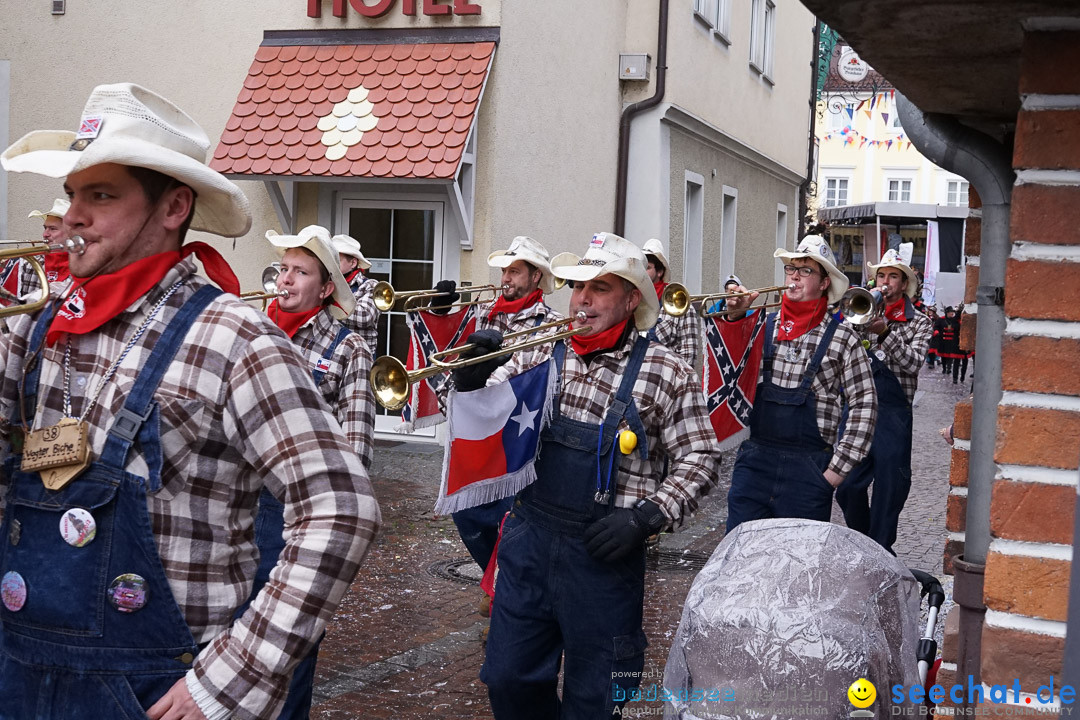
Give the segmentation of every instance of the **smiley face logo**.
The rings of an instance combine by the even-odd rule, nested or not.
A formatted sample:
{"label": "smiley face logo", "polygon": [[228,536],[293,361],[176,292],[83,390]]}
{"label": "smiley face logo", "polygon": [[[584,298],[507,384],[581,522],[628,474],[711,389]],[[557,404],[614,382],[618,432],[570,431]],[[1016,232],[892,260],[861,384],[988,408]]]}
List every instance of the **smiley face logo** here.
{"label": "smiley face logo", "polygon": [[873,704],[876,699],[876,689],[874,685],[864,678],[861,678],[852,683],[848,690],[848,696],[849,700],[854,707],[862,709],[866,708]]}

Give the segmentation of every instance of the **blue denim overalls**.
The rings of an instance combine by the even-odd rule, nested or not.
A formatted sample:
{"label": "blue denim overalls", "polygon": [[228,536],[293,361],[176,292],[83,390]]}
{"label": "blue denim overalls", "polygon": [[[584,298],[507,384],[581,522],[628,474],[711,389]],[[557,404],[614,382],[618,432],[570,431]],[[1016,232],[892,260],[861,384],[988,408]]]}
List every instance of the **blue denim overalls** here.
{"label": "blue denim overalls", "polygon": [[[869,455],[854,468],[837,490],[836,499],[844,513],[846,524],[851,528],[869,536],[895,556],[892,546],[896,539],[898,520],[910,490],[913,418],[911,405],[900,382],[887,365],[868,349],[877,395],[877,421]],[[873,503],[868,502],[868,487],[873,483]],[[905,307],[909,317],[915,310],[908,300]]]}
{"label": "blue denim overalls", "polygon": [[[284,506],[265,486],[260,492],[258,512],[255,522],[255,537],[260,556],[252,591],[248,599],[235,614],[234,619],[239,619],[268,581],[271,572],[277,564],[279,556],[285,545],[284,534]],[[321,642],[321,637],[311,651],[294,669],[285,703],[278,716],[278,720],[306,719],[309,715],[318,650]],[[343,326],[331,344],[322,356],[322,360],[329,361],[340,344],[352,331]],[[321,383],[327,372],[316,367],[311,372],[317,388]]]}
{"label": "blue denim overalls", "polygon": [[[558,396],[552,421],[542,432],[536,481],[518,495],[504,526],[498,552],[499,573],[485,661],[480,678],[486,683],[496,719],[594,720],[612,716],[617,691],[625,701],[626,691],[639,685],[647,642],[642,626],[645,546],[613,563],[603,563],[590,557],[581,538],[586,526],[612,512],[618,483],[617,428],[623,419],[638,436],[640,458],[647,459],[646,435],[630,394],[649,343],[646,338],[637,338],[617,392],[601,425],[567,419],[558,410]],[[566,349],[562,341],[553,348],[557,372],[561,375]],[[566,661],[561,708],[557,692],[559,666],[564,650]],[[596,500],[606,489],[609,494],[603,503]]]}
{"label": "blue denim overalls", "polygon": [[832,456],[832,448],[822,437],[816,422],[816,401],[812,391],[812,382],[819,369],[838,324],[836,318],[831,319],[805,372],[801,384],[795,388],[782,388],[772,383],[772,366],[776,351],[773,336],[776,313],[770,313],[766,320],[762,380],[759,384],[751,416],[751,435],[739,448],[732,474],[732,483],[728,496],[727,533],[746,521],[767,518],[803,518],[829,522],[834,490],[823,475]]}
{"label": "blue denim overalls", "polygon": [[[166,327],[109,431],[100,457],[59,492],[45,489],[38,474],[19,471],[22,455],[13,455],[4,465],[10,482],[0,534],[0,574],[17,573],[25,589],[25,604],[15,612],[1,605],[0,716],[3,720],[114,718],[144,718],[146,710],[188,671],[199,650],[174,598],[159,558],[147,508],[147,495],[160,489],[162,464],[158,410],[152,396],[195,319],[221,291],[206,285],[190,298]],[[82,547],[70,546],[60,534],[61,518],[73,507],[89,511],[96,523],[96,536]],[[136,441],[150,469],[148,479],[124,472],[128,451]],[[23,401],[29,412],[34,412],[41,361],[37,360],[25,377]],[[39,321],[34,328],[28,358],[34,358],[50,323]],[[137,575],[143,582],[116,582],[125,574]],[[13,428],[22,424],[16,407]]]}

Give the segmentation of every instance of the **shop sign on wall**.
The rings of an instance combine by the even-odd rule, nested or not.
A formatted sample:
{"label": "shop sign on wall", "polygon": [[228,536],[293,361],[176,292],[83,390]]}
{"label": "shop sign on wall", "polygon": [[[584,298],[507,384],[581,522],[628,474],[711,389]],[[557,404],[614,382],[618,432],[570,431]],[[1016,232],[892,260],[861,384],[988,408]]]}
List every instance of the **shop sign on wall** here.
{"label": "shop sign on wall", "polygon": [[[481,5],[465,0],[400,0],[400,12],[408,16],[416,16],[418,9],[424,16],[457,15],[481,15]],[[332,0],[332,15],[341,18],[346,17],[347,6],[351,6],[354,11],[365,17],[376,18],[387,14],[399,4],[398,0]],[[322,17],[323,0],[307,0],[307,16],[314,18]]]}

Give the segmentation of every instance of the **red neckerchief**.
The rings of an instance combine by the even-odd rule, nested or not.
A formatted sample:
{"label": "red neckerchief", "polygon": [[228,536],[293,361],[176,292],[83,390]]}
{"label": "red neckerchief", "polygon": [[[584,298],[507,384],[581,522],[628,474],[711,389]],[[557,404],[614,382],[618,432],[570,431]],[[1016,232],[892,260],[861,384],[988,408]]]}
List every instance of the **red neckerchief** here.
{"label": "red neckerchief", "polygon": [[[592,353],[613,348],[622,338],[630,318],[603,331],[592,335],[576,335],[569,338],[576,355],[582,356]],[[570,323],[569,328],[573,329],[575,323]]]}
{"label": "red neckerchief", "polygon": [[905,314],[905,306],[904,297],[902,296],[895,302],[888,306],[885,310],[885,317],[889,320],[904,322],[908,319]]}
{"label": "red neckerchief", "polygon": [[48,282],[65,282],[70,276],[70,272],[68,262],[68,254],[65,252],[54,252],[52,253],[46,253],[44,257],[44,268]]}
{"label": "red neckerchief", "polygon": [[664,290],[668,284],[667,282],[654,282],[654,288],[658,298],[662,299]]}
{"label": "red neckerchief", "polygon": [[294,313],[282,310],[279,306],[278,299],[274,299],[268,307],[267,313],[271,320],[291,338],[292,338],[299,329],[323,309],[323,304],[308,310]]}
{"label": "red neckerchief", "polygon": [[493,318],[500,312],[509,315],[514,315],[526,308],[536,304],[542,302],[543,298],[542,290],[538,288],[529,295],[518,300],[510,301],[506,300],[504,295],[499,295],[488,315],[489,319]]}
{"label": "red neckerchief", "polygon": [[779,316],[777,340],[793,340],[803,335],[820,323],[827,310],[828,303],[826,297],[822,297],[815,300],[801,301],[789,300],[786,294],[782,296]]}
{"label": "red neckerchief", "polygon": [[357,268],[345,277],[347,283],[351,285],[353,281],[361,272],[361,268]]}

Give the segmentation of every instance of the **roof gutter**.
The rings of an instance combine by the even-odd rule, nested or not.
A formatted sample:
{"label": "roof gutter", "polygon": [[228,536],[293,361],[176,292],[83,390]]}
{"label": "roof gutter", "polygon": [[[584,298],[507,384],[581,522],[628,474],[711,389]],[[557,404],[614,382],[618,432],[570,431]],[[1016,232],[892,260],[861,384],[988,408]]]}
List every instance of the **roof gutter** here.
{"label": "roof gutter", "polygon": [[666,85],[669,0],[659,0],[657,55],[657,68],[655,92],[651,97],[628,106],[624,109],[620,118],[616,191],[616,205],[614,223],[614,233],[625,237],[626,212],[628,185],[628,168],[630,144],[631,123],[634,117],[660,104],[664,97]]}

